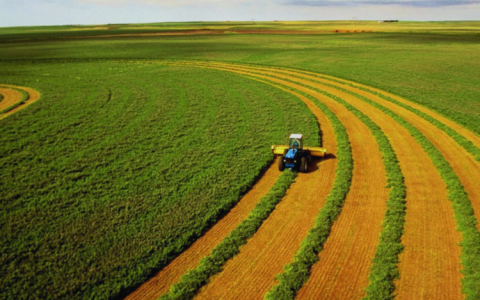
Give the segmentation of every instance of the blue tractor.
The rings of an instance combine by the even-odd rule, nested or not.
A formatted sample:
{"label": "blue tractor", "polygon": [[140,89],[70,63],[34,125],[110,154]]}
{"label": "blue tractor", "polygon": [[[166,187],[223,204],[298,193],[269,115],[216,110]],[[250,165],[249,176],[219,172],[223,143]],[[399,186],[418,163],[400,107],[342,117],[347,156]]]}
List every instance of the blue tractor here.
{"label": "blue tractor", "polygon": [[280,171],[282,171],[286,168],[288,168],[302,172],[307,172],[308,166],[311,162],[313,157],[325,157],[326,149],[318,147],[304,147],[303,142],[303,134],[290,134],[290,140],[289,145],[273,145],[271,148],[274,154],[280,155],[278,162],[278,166]]}

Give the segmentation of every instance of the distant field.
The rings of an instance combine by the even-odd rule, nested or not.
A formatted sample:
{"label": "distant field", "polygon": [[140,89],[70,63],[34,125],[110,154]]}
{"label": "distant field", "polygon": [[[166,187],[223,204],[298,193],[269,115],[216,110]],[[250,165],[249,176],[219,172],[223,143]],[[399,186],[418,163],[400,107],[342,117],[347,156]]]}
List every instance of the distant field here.
{"label": "distant field", "polygon": [[[130,294],[131,299],[185,298],[187,294],[206,299],[218,297],[233,298],[244,293],[274,299],[291,299],[281,292],[288,291],[302,299],[334,295],[335,286],[347,298],[403,296],[414,299],[427,289],[429,297],[480,297],[480,287],[477,282],[480,258],[480,193],[477,185],[480,175],[480,22],[414,22],[380,23],[375,21],[277,22],[212,22],[51,26],[0,28],[0,104],[29,95],[8,91],[8,85],[30,88],[40,92],[40,100],[0,120],[0,270],[1,298],[120,298]],[[253,221],[248,213],[269,191],[279,176],[269,146],[283,143],[291,132],[305,133],[307,145],[326,144],[331,155],[325,161],[315,161],[307,174],[299,174],[279,202]],[[234,243],[226,237],[243,220],[258,222],[248,234],[238,229]],[[184,260],[193,257],[191,245],[203,254],[188,265]],[[178,280],[196,267],[203,256],[210,256],[198,270]],[[157,282],[169,282],[160,289]],[[212,232],[223,232],[212,239]]]}

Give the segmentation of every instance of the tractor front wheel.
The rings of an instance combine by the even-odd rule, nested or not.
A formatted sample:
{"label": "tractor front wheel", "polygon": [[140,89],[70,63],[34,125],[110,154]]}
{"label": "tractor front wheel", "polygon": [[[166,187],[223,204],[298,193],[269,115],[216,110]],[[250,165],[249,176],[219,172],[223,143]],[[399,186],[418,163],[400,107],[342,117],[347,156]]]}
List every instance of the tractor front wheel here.
{"label": "tractor front wheel", "polygon": [[300,170],[301,172],[306,173],[308,168],[308,161],[306,157],[302,157],[301,159],[301,163]]}
{"label": "tractor front wheel", "polygon": [[279,159],[278,163],[279,171],[281,171],[282,172],[285,168],[284,157],[285,156],[280,156]]}

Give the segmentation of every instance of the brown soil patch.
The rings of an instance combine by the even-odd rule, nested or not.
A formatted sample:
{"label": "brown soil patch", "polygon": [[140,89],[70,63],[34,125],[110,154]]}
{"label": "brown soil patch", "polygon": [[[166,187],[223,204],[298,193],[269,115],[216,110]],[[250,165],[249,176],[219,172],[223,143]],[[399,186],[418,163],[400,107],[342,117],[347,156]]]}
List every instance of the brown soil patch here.
{"label": "brown soil patch", "polygon": [[277,166],[277,160],[275,160],[259,180],[249,191],[234,207],[234,208],[185,251],[171,262],[154,276],[139,287],[124,299],[156,299],[167,292],[174,283],[178,282],[182,275],[195,268],[196,268],[201,259],[209,255],[212,250],[234,229],[244,220],[259,201],[261,197],[267,194],[276,181],[280,173]]}
{"label": "brown soil patch", "polygon": [[[269,78],[283,85],[294,87],[326,102],[346,127],[350,137],[355,164],[351,191],[347,197],[345,205],[340,218],[341,226],[334,226],[332,234],[339,239],[330,239],[327,243],[333,251],[328,253],[323,259],[330,261],[329,256],[338,256],[338,251],[351,252],[344,257],[344,261],[356,267],[362,259],[368,267],[374,255],[384,213],[386,208],[385,204],[387,197],[386,180],[384,168],[378,146],[369,129],[359,120],[342,106],[333,101],[326,101],[322,95],[285,81]],[[243,248],[238,256],[228,263],[223,273],[218,276],[200,292],[197,298],[236,298],[246,294],[251,298],[261,298],[275,282],[274,277],[277,273],[282,271],[282,266],[290,262],[299,245],[295,246],[289,239],[282,239],[282,231],[278,231],[273,242],[258,245],[262,239],[260,230],[249,243]],[[363,284],[356,295],[361,295],[362,290],[368,283],[368,268],[364,268]],[[354,280],[358,281],[358,274],[354,272],[345,272]],[[282,244],[288,244],[290,248],[283,246],[280,260],[278,252]],[[281,230],[288,232],[284,236],[289,238],[288,233],[294,229],[286,227]],[[347,277],[337,278],[333,281],[349,280]],[[254,274],[262,274],[260,278],[252,276]],[[250,262],[248,257],[255,257],[254,261]],[[276,232],[273,228],[264,232]],[[372,146],[368,148],[364,147],[365,143]],[[357,245],[353,240],[363,242]],[[230,276],[224,275],[230,270]],[[366,215],[370,216],[365,220]],[[261,283],[264,287],[260,288]]]}
{"label": "brown soil patch", "polygon": [[[8,112],[0,115],[0,120],[24,108],[40,99],[40,93],[33,89],[26,87],[21,87],[10,85],[0,85],[0,94],[4,95],[4,99],[0,103],[0,110],[9,107],[14,104],[22,100],[22,94],[17,91],[8,88],[14,88],[22,90],[28,93],[29,97],[27,101],[23,104]],[[8,91],[14,91],[9,96]],[[10,103],[7,105],[3,108],[4,103]],[[11,100],[9,97],[13,97]]]}

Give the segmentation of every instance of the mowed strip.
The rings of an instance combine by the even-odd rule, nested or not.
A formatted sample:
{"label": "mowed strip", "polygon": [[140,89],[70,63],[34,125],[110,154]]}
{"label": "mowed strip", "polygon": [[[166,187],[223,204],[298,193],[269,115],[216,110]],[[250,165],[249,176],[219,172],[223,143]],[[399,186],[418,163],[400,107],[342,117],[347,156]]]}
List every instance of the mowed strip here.
{"label": "mowed strip", "polygon": [[[346,230],[338,226],[335,232],[343,232],[344,236],[349,239],[348,235],[352,235],[352,230],[362,232],[359,236],[363,236],[363,241],[367,235],[367,241],[371,240],[372,244],[364,243],[362,249],[367,251],[370,247],[370,258],[366,259],[367,269],[364,275],[364,280],[363,289],[368,283],[368,267],[375,252],[376,245],[378,242],[378,235],[381,229],[381,224],[382,218],[385,212],[385,203],[387,198],[386,179],[381,157],[377,144],[373,136],[367,127],[344,107],[333,101],[331,101],[330,109],[336,114],[345,126],[351,139],[352,150],[355,158],[362,157],[360,160],[354,159],[355,162],[354,173],[351,190],[346,200],[345,205],[348,203],[347,211],[354,212],[360,210],[360,214],[351,222],[351,214],[343,218],[344,212],[343,211],[340,218],[350,224]],[[313,95],[318,98],[325,98],[321,95],[307,90],[300,86],[295,86],[291,85],[287,82],[278,81],[276,82],[296,88],[302,91]],[[370,214],[369,218],[370,222],[364,222],[368,226],[357,226],[364,220],[365,214]],[[359,258],[351,257],[352,261],[357,261],[366,256],[360,251]],[[355,248],[355,244],[350,244],[350,249]],[[364,147],[365,143],[372,146],[369,148]],[[269,268],[268,262],[263,268]],[[356,281],[358,275],[353,275]],[[215,297],[218,295],[209,295],[209,297]],[[275,78],[266,78],[275,81]],[[238,284],[233,288],[238,289]],[[343,259],[348,260],[348,256]],[[261,262],[256,264],[261,266]],[[228,297],[233,296],[228,293]],[[359,216],[363,214],[362,218]]]}
{"label": "mowed strip", "polygon": [[183,274],[197,267],[201,259],[209,255],[212,250],[234,229],[247,217],[250,212],[257,204],[262,197],[266,195],[277,179],[280,174],[277,165],[277,160],[275,160],[257,182],[239,202],[219,221],[209,230],[186,250],[151,278],[140,286],[125,299],[137,300],[144,299],[157,299],[168,291],[172,285],[178,282]]}
{"label": "mowed strip", "polygon": [[[13,85],[8,85],[0,84],[0,93],[5,97],[0,103],[0,111],[14,105],[22,100],[22,95],[20,92],[10,89],[12,88],[25,91],[28,95],[27,101],[21,105],[7,112],[0,115],[0,120],[26,107],[31,104],[40,99],[40,93],[32,88],[15,86]],[[13,97],[10,100],[9,97]],[[8,92],[13,91],[14,93]]]}

